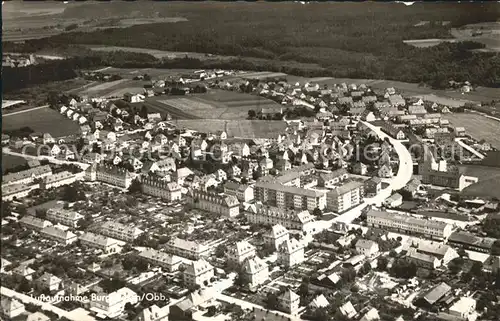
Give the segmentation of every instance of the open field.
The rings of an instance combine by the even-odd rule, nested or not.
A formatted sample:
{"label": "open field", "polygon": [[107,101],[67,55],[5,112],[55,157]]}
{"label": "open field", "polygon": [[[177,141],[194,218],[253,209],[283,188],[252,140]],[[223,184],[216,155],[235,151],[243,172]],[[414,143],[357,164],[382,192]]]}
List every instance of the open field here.
{"label": "open field", "polygon": [[82,95],[87,95],[93,97],[115,97],[122,98],[124,94],[128,92],[133,93],[144,93],[143,82],[138,80],[137,81],[129,79],[121,79],[114,81],[101,83],[97,83],[96,85],[84,87],[78,93]]}
{"label": "open field", "polygon": [[253,95],[241,93],[214,89],[202,94],[195,94],[183,97],[167,96],[159,96],[146,99],[146,106],[151,109],[163,113],[170,113],[174,118],[179,119],[187,118],[188,119],[204,118],[211,119],[245,119],[248,115],[248,111],[252,109],[257,111],[263,108],[275,109],[278,113],[282,106],[268,99]]}
{"label": "open field", "polygon": [[500,148],[500,121],[495,120],[484,116],[480,114],[472,113],[453,113],[451,114],[446,114],[444,119],[448,119],[453,126],[463,127],[467,130],[465,131],[474,138],[479,140],[483,139],[490,143],[493,147]]}
{"label": "open field", "polygon": [[27,162],[25,158],[8,154],[6,154],[2,153],[2,163],[1,161],[2,167],[2,174],[6,172],[5,171],[20,165],[25,165]]}
{"label": "open field", "polygon": [[2,131],[8,131],[18,129],[24,127],[30,127],[36,132],[49,133],[54,137],[61,137],[73,134],[78,133],[79,127],[77,123],[70,120],[63,116],[53,109],[47,108],[43,108],[2,118]]}
{"label": "open field", "polygon": [[83,94],[92,94],[96,92],[104,91],[108,89],[118,85],[127,81],[129,80],[125,79],[119,79],[119,80],[101,83],[97,85],[90,87],[89,87],[82,91]]}
{"label": "open field", "polygon": [[118,51],[122,51],[140,53],[148,54],[153,56],[158,59],[166,58],[171,59],[188,57],[202,60],[209,59],[232,59],[237,57],[231,56],[213,55],[209,54],[193,52],[189,52],[167,51],[160,50],[141,48],[128,47],[112,46],[94,46],[90,45],[88,48],[95,51],[102,51],[107,52]]}
{"label": "open field", "polygon": [[236,120],[230,121],[218,119],[204,119],[202,120],[179,120],[172,122],[178,127],[200,131],[207,131],[208,128],[212,132],[213,132],[227,128],[228,137],[247,138],[267,138],[276,136],[279,133],[283,133],[288,125],[283,121],[272,121],[250,120]]}

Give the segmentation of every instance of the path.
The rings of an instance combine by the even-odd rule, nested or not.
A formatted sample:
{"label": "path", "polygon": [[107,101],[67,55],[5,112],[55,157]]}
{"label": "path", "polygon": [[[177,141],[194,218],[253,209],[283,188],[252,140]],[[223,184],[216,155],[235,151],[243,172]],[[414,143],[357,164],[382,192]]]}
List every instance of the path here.
{"label": "path", "polygon": [[48,105],[42,105],[44,106],[40,106],[32,108],[19,111],[5,114],[2,114],[2,117],[6,117],[18,114],[20,114],[24,113],[29,112],[40,109],[47,108],[50,106]]}
{"label": "path", "polygon": [[484,155],[480,153],[476,150],[470,146],[463,142],[463,140],[459,138],[456,138],[455,140],[459,145],[467,150],[476,156],[481,159],[484,159],[485,157]]}

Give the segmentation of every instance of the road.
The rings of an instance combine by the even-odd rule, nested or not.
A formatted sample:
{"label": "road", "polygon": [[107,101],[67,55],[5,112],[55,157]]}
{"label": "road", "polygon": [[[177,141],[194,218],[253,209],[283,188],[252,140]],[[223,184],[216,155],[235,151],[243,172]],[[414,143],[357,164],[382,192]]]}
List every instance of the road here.
{"label": "road", "polygon": [[376,195],[370,198],[365,198],[363,203],[349,210],[327,222],[323,221],[319,221],[313,222],[315,230],[319,232],[330,227],[332,223],[337,222],[350,223],[355,219],[360,216],[363,209],[370,205],[380,206],[386,198],[387,198],[396,190],[398,190],[406,186],[411,179],[413,174],[413,161],[411,155],[405,146],[398,140],[394,139],[386,134],[378,127],[366,122],[362,121],[365,125],[378,135],[380,139],[388,138],[398,155],[399,161],[399,167],[396,176],[386,181],[389,185]]}
{"label": "road", "polygon": [[75,321],[92,321],[96,320],[96,319],[88,315],[88,311],[81,309],[77,310],[81,313],[75,313],[76,311],[67,311],[59,308],[49,303],[41,301],[33,297],[23,294],[2,286],[0,292],[2,296],[6,296],[11,298],[15,298],[23,303],[30,303],[39,306],[44,310],[49,311],[55,313],[61,317],[65,317],[70,320]]}
{"label": "road", "polygon": [[50,106],[48,105],[42,105],[44,106],[33,107],[35,108],[25,109],[20,111],[14,112],[3,114],[2,115],[3,118],[10,116],[18,114],[20,114],[24,113],[29,112],[40,109],[47,108]]}
{"label": "road", "polygon": [[463,139],[457,138],[454,140],[462,147],[476,156],[481,159],[484,159],[485,156],[470,146],[463,142]]}
{"label": "road", "polygon": [[11,151],[8,147],[4,147],[3,149],[2,147],[2,153],[11,155],[16,156],[22,157],[26,159],[49,160],[49,162],[56,164],[71,164],[79,166],[82,170],[86,170],[90,165],[90,164],[74,161],[63,160],[57,159],[53,157],[47,156],[35,156]]}

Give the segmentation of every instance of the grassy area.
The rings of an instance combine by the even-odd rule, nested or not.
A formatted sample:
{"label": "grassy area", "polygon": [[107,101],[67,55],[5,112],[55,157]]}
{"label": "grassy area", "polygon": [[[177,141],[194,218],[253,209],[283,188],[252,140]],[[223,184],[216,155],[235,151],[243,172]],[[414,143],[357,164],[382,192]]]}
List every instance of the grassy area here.
{"label": "grassy area", "polygon": [[202,120],[179,120],[174,122],[176,126],[199,131],[207,131],[207,127],[212,132],[227,129],[228,135],[229,137],[248,138],[263,138],[274,137],[279,133],[283,133],[287,126],[285,121],[271,121],[249,120],[235,120],[229,121],[218,119],[204,119]]}
{"label": "grassy area", "polygon": [[4,172],[8,170],[9,170],[18,166],[27,164],[27,160],[25,158],[17,156],[2,153],[2,174],[6,173]]}
{"label": "grassy area", "polygon": [[36,132],[49,133],[54,137],[62,137],[78,133],[79,129],[79,125],[58,113],[57,111],[49,108],[43,108],[9,116],[7,117],[3,117],[2,122],[2,131],[9,131],[18,129],[24,127],[30,127]]}
{"label": "grassy area", "polygon": [[479,114],[469,113],[454,113],[445,115],[445,118],[449,120],[452,125],[460,127],[465,127],[466,131],[474,138],[479,140],[482,139],[489,143],[496,148],[500,148],[500,122],[496,120],[491,119]]}

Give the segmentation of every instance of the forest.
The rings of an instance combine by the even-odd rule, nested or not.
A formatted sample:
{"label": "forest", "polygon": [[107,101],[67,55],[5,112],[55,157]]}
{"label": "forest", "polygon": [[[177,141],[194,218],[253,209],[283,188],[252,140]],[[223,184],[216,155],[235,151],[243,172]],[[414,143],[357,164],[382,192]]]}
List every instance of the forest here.
{"label": "forest", "polygon": [[[468,24],[496,20],[500,17],[499,5],[495,3],[416,3],[410,7],[393,3],[310,3],[303,5],[296,3],[252,3],[202,2],[195,6],[182,3],[171,3],[161,6],[150,4],[141,6],[141,15],[153,14],[184,17],[189,21],[173,23],[160,23],[88,32],[71,32],[40,40],[29,41],[22,45],[4,44],[4,49],[31,52],[49,47],[56,48],[74,44],[123,46],[175,51],[185,51],[237,56],[238,60],[228,61],[235,68],[278,70],[301,75],[386,79],[420,83],[425,82],[437,88],[444,86],[448,80],[464,81],[468,80],[475,84],[487,86],[500,86],[500,59],[498,54],[472,51],[485,46],[476,42],[446,43],[433,47],[419,48],[404,44],[403,39],[451,38],[450,29]],[[221,66],[229,64],[222,61],[177,60],[160,63],[166,68],[172,66],[187,68],[186,64],[207,68],[211,65]],[[120,8],[108,7],[109,12],[132,10],[139,4],[128,3]],[[97,14],[98,6],[79,8],[79,13]],[[422,21],[430,21],[426,26],[414,26]]]}

